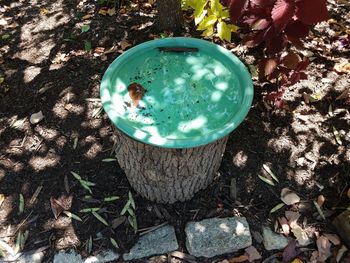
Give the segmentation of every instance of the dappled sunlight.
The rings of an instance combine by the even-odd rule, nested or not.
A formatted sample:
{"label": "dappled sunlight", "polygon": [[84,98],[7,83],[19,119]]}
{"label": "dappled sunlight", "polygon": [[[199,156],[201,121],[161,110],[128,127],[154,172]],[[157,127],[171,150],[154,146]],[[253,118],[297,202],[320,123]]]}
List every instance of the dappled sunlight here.
{"label": "dappled sunlight", "polygon": [[31,167],[32,167],[34,171],[42,171],[48,168],[54,167],[58,165],[61,158],[60,155],[57,154],[53,152],[49,152],[44,156],[34,156],[30,158],[28,162]]}
{"label": "dappled sunlight", "polygon": [[239,153],[238,151],[234,157],[233,155],[233,164],[238,167],[240,168],[244,168],[246,166],[248,158],[247,153],[246,155],[243,151],[239,151]]}
{"label": "dappled sunlight", "polygon": [[32,81],[40,74],[42,68],[34,66],[28,66],[24,71],[24,75],[23,79],[24,83],[28,83]]}

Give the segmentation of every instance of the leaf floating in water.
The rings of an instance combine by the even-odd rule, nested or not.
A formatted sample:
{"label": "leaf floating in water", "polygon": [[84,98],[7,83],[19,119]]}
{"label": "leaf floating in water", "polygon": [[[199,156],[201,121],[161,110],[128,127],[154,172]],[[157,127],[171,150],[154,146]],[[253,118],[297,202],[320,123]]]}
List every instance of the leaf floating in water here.
{"label": "leaf floating in water", "polygon": [[144,88],[139,84],[134,82],[128,86],[128,90],[130,98],[131,98],[134,105],[134,106],[138,106],[139,102],[142,98],[144,95]]}

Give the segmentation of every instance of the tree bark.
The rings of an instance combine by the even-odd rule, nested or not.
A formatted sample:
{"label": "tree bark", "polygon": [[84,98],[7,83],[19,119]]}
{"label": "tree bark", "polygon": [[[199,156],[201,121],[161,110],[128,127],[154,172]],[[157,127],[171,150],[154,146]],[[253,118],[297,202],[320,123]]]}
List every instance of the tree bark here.
{"label": "tree bark", "polygon": [[147,199],[161,203],[173,203],[177,201],[183,201],[191,199],[194,195],[198,191],[206,188],[213,180],[215,174],[219,168],[225,148],[228,136],[207,145],[194,148],[172,149],[162,148],[145,144],[134,140],[130,138],[121,132],[118,132],[119,146],[116,154],[119,164],[124,171],[128,179],[131,186],[140,194]]}
{"label": "tree bark", "polygon": [[158,29],[160,32],[169,31],[176,32],[180,32],[183,25],[183,16],[181,8],[181,0],[157,0],[157,12],[158,10],[157,25]]}

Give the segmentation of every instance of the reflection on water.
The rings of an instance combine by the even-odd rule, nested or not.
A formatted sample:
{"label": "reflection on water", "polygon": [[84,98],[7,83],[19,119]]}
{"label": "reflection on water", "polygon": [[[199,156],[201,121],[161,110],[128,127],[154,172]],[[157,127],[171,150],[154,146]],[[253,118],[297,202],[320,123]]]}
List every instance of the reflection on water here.
{"label": "reflection on water", "polygon": [[[121,66],[119,71],[115,72],[115,77],[111,86],[117,92],[113,93],[112,102],[115,111],[134,127],[138,130],[139,136],[144,136],[143,131],[158,138],[181,139],[210,133],[219,128],[230,121],[239,108],[242,98],[241,90],[237,72],[232,72],[233,65],[226,65],[216,59],[213,55],[201,52],[195,53],[178,53],[162,52],[154,48],[148,50]],[[141,84],[145,90],[145,94],[137,107],[132,104],[127,88],[129,84],[134,82]]]}

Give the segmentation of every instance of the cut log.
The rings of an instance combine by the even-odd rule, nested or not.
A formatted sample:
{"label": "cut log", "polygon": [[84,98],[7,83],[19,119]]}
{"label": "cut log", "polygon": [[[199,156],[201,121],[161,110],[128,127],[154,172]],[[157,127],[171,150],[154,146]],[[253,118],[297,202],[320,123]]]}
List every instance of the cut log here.
{"label": "cut log", "polygon": [[225,148],[228,136],[206,145],[193,148],[175,149],[164,148],[148,145],[132,139],[121,132],[117,132],[119,143],[117,154],[118,162],[125,173],[131,186],[140,194],[147,199],[161,203],[173,203],[177,201],[183,201],[191,199],[194,195],[198,191],[206,188],[213,180],[215,174],[219,168]]}

